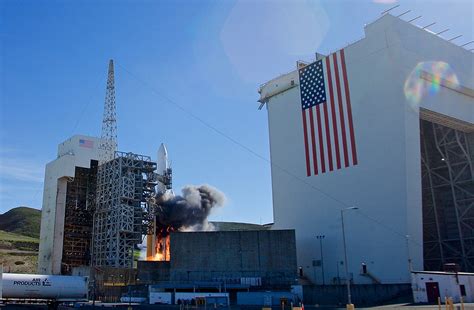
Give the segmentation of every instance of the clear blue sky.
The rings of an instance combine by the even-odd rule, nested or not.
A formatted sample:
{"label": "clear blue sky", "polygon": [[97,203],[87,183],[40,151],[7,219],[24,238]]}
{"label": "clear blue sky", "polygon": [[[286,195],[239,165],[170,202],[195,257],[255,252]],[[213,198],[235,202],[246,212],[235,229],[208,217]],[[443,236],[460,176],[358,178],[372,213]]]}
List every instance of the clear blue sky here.
{"label": "clear blue sky", "polygon": [[[214,220],[272,223],[271,177],[269,164],[209,129],[156,94],[163,94],[203,120],[264,157],[269,158],[267,118],[265,110],[257,111],[258,86],[276,76],[294,69],[296,60],[312,60],[315,52],[334,51],[363,36],[363,26],[379,17],[380,12],[396,4],[401,4],[394,14],[411,9],[405,20],[422,15],[417,24],[426,25],[436,20],[433,31],[452,29],[443,35],[447,39],[463,33],[457,44],[473,40],[473,4],[469,1],[368,1],[211,1],[20,1],[0,0],[0,214],[21,204],[41,209],[44,165],[56,157],[57,145],[74,134],[100,135],[108,58],[116,60],[116,91],[119,149],[154,156],[161,142],[167,144],[174,171],[174,186],[176,191],[186,184],[210,184],[225,192],[228,204],[213,215]],[[130,71],[142,81],[125,71]]]}

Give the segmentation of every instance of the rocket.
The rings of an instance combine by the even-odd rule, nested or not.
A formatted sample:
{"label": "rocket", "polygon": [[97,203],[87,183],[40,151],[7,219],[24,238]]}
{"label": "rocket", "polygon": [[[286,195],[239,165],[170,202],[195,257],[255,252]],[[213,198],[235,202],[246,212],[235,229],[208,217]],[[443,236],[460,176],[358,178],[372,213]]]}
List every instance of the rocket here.
{"label": "rocket", "polygon": [[[170,190],[171,183],[170,164],[168,158],[168,154],[167,149],[164,143],[161,144],[157,152],[157,168],[156,170],[158,177],[159,182],[158,182],[156,190],[158,195],[164,194],[166,191]],[[153,234],[147,235],[147,254],[146,256],[147,260],[155,260],[155,256],[157,252],[156,245],[156,217],[153,221]]]}
{"label": "rocket", "polygon": [[157,188],[157,195],[163,194],[168,191],[172,191],[170,192],[173,193],[171,187],[172,177],[171,166],[168,158],[168,154],[166,146],[162,143],[159,148],[157,152],[157,173],[159,177],[158,180],[159,180]]}
{"label": "rocket", "polygon": [[164,175],[167,171],[170,165],[169,166],[168,154],[167,149],[164,143],[161,143],[161,144],[157,152],[157,173],[160,175]]}

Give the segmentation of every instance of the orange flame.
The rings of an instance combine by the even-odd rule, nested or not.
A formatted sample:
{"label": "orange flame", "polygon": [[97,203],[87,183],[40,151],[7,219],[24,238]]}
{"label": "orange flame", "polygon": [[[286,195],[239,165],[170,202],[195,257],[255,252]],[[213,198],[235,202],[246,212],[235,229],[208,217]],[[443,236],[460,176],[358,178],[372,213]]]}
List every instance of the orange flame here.
{"label": "orange flame", "polygon": [[170,226],[167,227],[162,229],[157,233],[156,243],[154,245],[155,254],[156,255],[147,257],[147,260],[156,261],[169,261],[170,259],[170,237],[169,233],[175,230],[174,229],[174,228]]}

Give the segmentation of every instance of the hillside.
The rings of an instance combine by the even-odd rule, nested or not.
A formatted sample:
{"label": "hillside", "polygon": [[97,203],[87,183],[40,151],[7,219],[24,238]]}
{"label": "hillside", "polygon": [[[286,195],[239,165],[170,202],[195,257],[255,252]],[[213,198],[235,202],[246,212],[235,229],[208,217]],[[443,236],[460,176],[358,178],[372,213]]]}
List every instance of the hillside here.
{"label": "hillside", "polygon": [[7,232],[18,234],[35,238],[39,238],[40,233],[41,211],[39,210],[27,207],[18,207],[10,210],[5,213],[0,215],[0,230]]}
{"label": "hillside", "polygon": [[268,230],[270,226],[266,225],[263,225],[247,223],[233,222],[224,222],[212,221],[214,222],[209,222],[214,226],[217,231],[245,231],[264,230]]}
{"label": "hillside", "polygon": [[39,239],[19,234],[8,232],[1,230],[0,231],[0,240],[3,241],[20,242],[35,243],[39,243]]}

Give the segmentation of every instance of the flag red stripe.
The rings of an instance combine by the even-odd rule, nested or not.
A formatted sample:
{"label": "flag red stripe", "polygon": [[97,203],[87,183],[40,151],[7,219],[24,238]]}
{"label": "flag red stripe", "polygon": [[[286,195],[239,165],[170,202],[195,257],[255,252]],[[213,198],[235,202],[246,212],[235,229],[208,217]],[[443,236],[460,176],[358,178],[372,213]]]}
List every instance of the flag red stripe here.
{"label": "flag red stripe", "polygon": [[348,152],[347,147],[346,132],[344,116],[342,100],[341,95],[341,90],[340,79],[339,75],[337,57],[337,53],[333,54],[334,67],[336,82],[336,88],[338,97],[339,115],[341,128],[342,138],[343,147],[344,159],[345,167],[349,166]]}
{"label": "flag red stripe", "polygon": [[332,84],[331,69],[329,57],[326,57],[326,66],[328,77],[328,85],[330,98],[331,108],[333,130],[334,140],[336,155],[336,159],[337,169],[341,169],[340,157],[339,146],[338,135],[336,119],[334,101],[333,87]]}
{"label": "flag red stripe", "polygon": [[302,113],[304,132],[304,138],[305,150],[306,164],[307,176],[309,176],[311,175],[310,168],[309,155],[308,146],[308,142],[307,137],[308,139],[307,131],[306,116],[305,111],[303,108]]}
{"label": "flag red stripe", "polygon": [[[320,104],[316,106],[317,121],[318,129],[318,134],[319,150],[321,162],[321,169],[322,173],[325,173],[326,172],[325,161],[324,151],[323,142],[322,130],[321,121]],[[326,103],[321,103],[324,104]]]}
{"label": "flag red stripe", "polygon": [[322,102],[324,115],[324,120],[326,136],[326,145],[328,152],[328,156],[329,170],[332,171],[333,169],[332,151],[331,146],[331,141],[329,129],[329,124],[327,106],[327,102],[324,102],[323,104]]}
{"label": "flag red stripe", "polygon": [[314,174],[317,175],[318,175],[318,164],[316,152],[315,137],[314,122],[313,111],[313,107],[312,107],[307,110],[309,110],[310,122],[311,135],[312,153],[313,160]]}
{"label": "flag red stripe", "polygon": [[348,83],[345,60],[344,50],[342,49],[340,53],[341,53],[341,65],[342,67],[344,84],[346,99],[348,118],[350,134],[350,137],[352,153],[353,165],[357,165],[358,162],[357,157],[354,129],[353,128],[353,124],[351,106],[350,96],[348,84]]}

